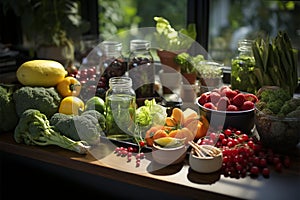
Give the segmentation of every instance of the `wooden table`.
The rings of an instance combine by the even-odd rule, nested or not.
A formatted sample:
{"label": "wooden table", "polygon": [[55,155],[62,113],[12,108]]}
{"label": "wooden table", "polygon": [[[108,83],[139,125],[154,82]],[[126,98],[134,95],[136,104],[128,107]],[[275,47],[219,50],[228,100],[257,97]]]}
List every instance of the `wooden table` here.
{"label": "wooden table", "polygon": [[[234,178],[225,177],[218,172],[209,174],[202,174],[192,171],[189,166],[187,159],[184,163],[161,168],[149,159],[151,157],[146,152],[146,158],[142,160],[140,166],[136,168],[135,159],[128,163],[126,158],[117,156],[112,151],[115,146],[105,143],[101,144],[91,150],[91,153],[83,155],[54,146],[29,146],[22,144],[17,144],[10,133],[0,134],[0,153],[5,154],[14,155],[25,160],[42,163],[43,165],[50,166],[48,170],[61,169],[65,174],[65,178],[72,178],[71,175],[65,172],[72,171],[81,174],[80,179],[81,183],[97,188],[97,185],[103,187],[100,182],[104,180],[121,187],[116,190],[112,188],[105,190],[111,193],[116,193],[125,199],[153,199],[165,199],[168,197],[175,199],[274,199],[300,199],[300,145],[296,150],[291,153],[292,164],[290,168],[283,170],[281,174],[272,170],[269,178],[265,178],[261,176],[254,178],[249,177],[236,179]],[[138,196],[129,189],[143,191],[143,197]]]}

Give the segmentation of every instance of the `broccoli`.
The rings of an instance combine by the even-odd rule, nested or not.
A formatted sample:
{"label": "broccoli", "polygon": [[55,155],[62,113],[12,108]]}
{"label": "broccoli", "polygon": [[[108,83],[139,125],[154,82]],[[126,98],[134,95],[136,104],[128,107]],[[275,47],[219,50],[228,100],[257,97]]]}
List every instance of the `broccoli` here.
{"label": "broccoli", "polygon": [[[99,112],[95,110],[96,111],[86,111],[84,112],[80,115],[68,115],[61,113],[55,113],[50,119],[50,125],[54,126],[54,128],[62,134],[76,141],[78,140],[82,140],[86,141],[89,145],[94,145],[100,142],[100,136],[102,132],[102,129],[98,120],[102,119],[101,123],[105,123],[104,118],[102,118],[102,116],[98,114]],[[98,116],[98,118],[95,117]]]}
{"label": "broccoli", "polygon": [[260,110],[264,110],[267,109],[272,112],[268,114],[276,115],[282,117],[286,115],[289,112],[295,109],[297,107],[293,106],[297,104],[300,102],[291,99],[291,98],[288,91],[282,88],[278,88],[280,89],[272,90],[264,90],[260,95],[259,101],[256,103],[256,107]]}
{"label": "broccoli", "polygon": [[286,101],[281,108],[279,114],[283,116],[284,116],[293,111],[296,110],[300,101],[300,99],[296,100],[297,99],[291,99],[287,101]]}
{"label": "broccoli", "polygon": [[28,145],[39,145],[43,146],[50,145],[56,145],[63,148],[82,154],[86,154],[90,147],[83,141],[75,141],[61,134],[57,131],[51,126],[49,121],[45,114],[41,113],[38,109],[28,109],[23,112],[15,129],[14,134],[14,138],[17,143],[24,143]]}
{"label": "broccoli", "polygon": [[291,99],[291,97],[288,91],[282,88],[278,88],[280,89],[272,90],[265,90],[261,93],[260,100],[266,102],[272,102],[280,99],[281,100],[284,102],[290,99]]}
{"label": "broccoli", "polygon": [[18,116],[16,112],[15,106],[15,102],[13,100],[12,95],[16,88],[16,85],[12,84],[1,84],[0,87],[0,122],[1,120],[0,128],[0,132],[6,132],[14,130],[14,129],[18,122]]}
{"label": "broccoli", "polygon": [[104,115],[98,111],[96,110],[90,109],[92,110],[86,110],[80,115],[86,115],[88,114],[94,116],[97,120],[98,118],[98,122],[102,130],[105,130],[105,120],[106,120]]}
{"label": "broccoli", "polygon": [[281,108],[282,108],[282,107],[284,103],[285,102],[280,99],[276,99],[278,100],[270,101],[268,102],[266,108],[270,109],[275,115],[279,113]]}
{"label": "broccoli", "polygon": [[56,90],[55,87],[39,87],[25,86],[16,90],[13,95],[13,98],[15,102],[16,106],[16,111],[19,117],[20,117],[25,110],[30,109],[36,109],[47,116],[48,120],[54,113],[58,112],[58,109],[62,98]]}

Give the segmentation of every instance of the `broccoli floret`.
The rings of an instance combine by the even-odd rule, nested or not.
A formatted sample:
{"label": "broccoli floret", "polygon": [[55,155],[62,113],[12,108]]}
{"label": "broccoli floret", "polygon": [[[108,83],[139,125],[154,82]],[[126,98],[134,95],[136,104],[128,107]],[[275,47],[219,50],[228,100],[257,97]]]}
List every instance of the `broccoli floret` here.
{"label": "broccoli floret", "polygon": [[105,130],[105,120],[106,120],[104,115],[98,111],[96,110],[88,110],[84,111],[81,115],[91,115],[95,117],[97,120],[98,118],[98,122],[102,130]]}
{"label": "broccoli floret", "polygon": [[[266,108],[272,111],[273,115],[283,116],[286,114],[283,114],[289,110],[290,109],[284,106],[285,102],[289,101],[291,98],[288,91],[282,88],[278,88],[280,89],[272,90],[264,90],[260,95],[259,102],[255,104],[257,108],[261,107],[264,109]],[[264,101],[265,105],[263,103]]]}
{"label": "broccoli floret", "polygon": [[279,99],[283,101],[284,102],[290,99],[291,99],[291,97],[288,91],[282,88],[278,88],[280,89],[272,90],[265,90],[261,93],[260,98],[261,101],[267,102],[271,102],[275,101]]}
{"label": "broccoli floret", "polygon": [[296,110],[298,105],[297,106],[297,101],[293,100],[295,99],[291,99],[287,101],[286,101],[281,108],[279,113],[277,113],[283,116],[284,116],[293,111]]}
{"label": "broccoli floret", "polygon": [[33,109],[27,109],[21,114],[20,119],[15,129],[14,134],[14,138],[17,143],[24,143],[28,145],[38,145],[42,146],[51,145],[56,145],[63,148],[82,154],[86,154],[90,147],[83,141],[75,141],[61,134],[53,128],[50,124],[48,119],[45,114],[41,113],[39,110]]}
{"label": "broccoli floret", "polygon": [[272,111],[275,115],[279,113],[282,106],[283,106],[284,103],[285,102],[280,99],[277,99],[277,100],[269,102],[268,102],[266,107]]}
{"label": "broccoli floret", "polygon": [[58,109],[62,98],[59,94],[54,87],[44,88],[46,87],[38,87],[24,86],[15,91],[13,95],[13,98],[16,104],[16,111],[19,117],[20,116],[21,116],[24,111],[28,109],[36,109],[47,116],[47,118],[50,118],[54,113],[58,112]]}
{"label": "broccoli floret", "polygon": [[0,87],[0,123],[1,121],[0,128],[0,132],[6,132],[14,130],[14,129],[18,122],[18,116],[16,112],[15,103],[13,100],[12,96],[17,86],[12,84],[11,85],[5,84],[1,84]]}
{"label": "broccoli floret", "polygon": [[95,112],[83,113],[80,115],[68,115],[61,113],[55,113],[50,119],[50,125],[54,126],[56,130],[60,132],[62,134],[76,141],[80,140],[84,140],[85,141],[90,145],[94,145],[99,143],[100,141],[100,136],[102,132],[103,132],[98,120],[95,115],[96,114],[98,115],[97,111]]}

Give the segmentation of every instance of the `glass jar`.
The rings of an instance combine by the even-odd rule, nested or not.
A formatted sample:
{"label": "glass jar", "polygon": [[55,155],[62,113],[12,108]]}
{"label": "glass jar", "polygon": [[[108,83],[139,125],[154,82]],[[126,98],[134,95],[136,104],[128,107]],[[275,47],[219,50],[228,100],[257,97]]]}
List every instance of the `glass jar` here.
{"label": "glass jar", "polygon": [[240,40],[238,43],[238,52],[239,52],[238,56],[232,59],[231,68],[231,85],[232,89],[237,89],[241,91],[252,93],[256,93],[258,89],[258,84],[255,74],[254,76],[255,60],[252,49],[252,45],[253,41],[251,40],[243,39],[245,40]]}
{"label": "glass jar", "polygon": [[200,61],[197,65],[198,71],[200,78],[199,76],[200,89],[199,87],[200,94],[210,91],[216,88],[219,88],[223,83],[222,79],[223,77],[223,72],[224,64],[213,61],[205,60],[207,61]]}
{"label": "glass jar", "polygon": [[100,97],[104,97],[105,99],[105,92],[108,90],[109,86],[109,79],[112,77],[119,77],[123,76],[126,72],[127,68],[127,64],[121,52],[122,50],[122,43],[114,41],[105,41],[100,44],[100,46],[102,54],[100,63],[100,72],[101,76],[98,83],[97,87],[97,91],[103,95],[98,94]]}
{"label": "glass jar", "polygon": [[152,55],[150,51],[150,45],[151,47],[150,41],[144,40],[131,40],[130,43],[130,52],[128,64],[128,73],[129,77],[131,77],[133,81],[133,88],[135,89],[136,97],[138,98],[142,98],[153,97],[155,92],[154,86],[155,84],[155,77],[154,60]]}
{"label": "glass jar", "polygon": [[109,88],[106,93],[105,104],[106,102],[106,115],[105,113],[106,121],[106,136],[109,138],[119,140],[131,140],[134,129],[135,123],[136,98],[135,92],[132,87],[132,82],[131,78],[123,76],[124,77],[113,77],[109,79]]}

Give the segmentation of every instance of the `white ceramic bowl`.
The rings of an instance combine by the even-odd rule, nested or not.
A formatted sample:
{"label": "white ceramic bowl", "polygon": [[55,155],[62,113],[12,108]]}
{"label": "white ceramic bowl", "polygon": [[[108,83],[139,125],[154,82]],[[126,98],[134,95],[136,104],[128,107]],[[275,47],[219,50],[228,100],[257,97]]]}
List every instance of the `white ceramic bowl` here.
{"label": "white ceramic bowl", "polygon": [[194,154],[194,149],[192,149],[189,156],[189,164],[192,170],[193,170],[200,173],[211,173],[219,170],[222,166],[223,156],[221,151],[217,156],[211,157],[212,156],[202,157],[198,157],[198,156]]}
{"label": "white ceramic bowl", "polygon": [[154,161],[160,164],[167,165],[176,164],[184,161],[186,154],[187,150],[187,146],[186,145],[178,146],[180,147],[168,148],[164,148],[159,146],[155,144],[153,144],[152,151],[152,157]]}

